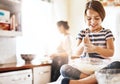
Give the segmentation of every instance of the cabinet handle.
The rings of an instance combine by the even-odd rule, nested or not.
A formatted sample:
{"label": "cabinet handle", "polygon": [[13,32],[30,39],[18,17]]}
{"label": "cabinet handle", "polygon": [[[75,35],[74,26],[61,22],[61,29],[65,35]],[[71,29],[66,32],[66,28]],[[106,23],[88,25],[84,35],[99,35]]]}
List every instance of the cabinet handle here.
{"label": "cabinet handle", "polygon": [[22,79],[20,78],[16,78],[12,79],[12,81],[20,81]]}
{"label": "cabinet handle", "polygon": [[44,71],[40,72],[40,74],[43,74],[51,72],[49,71]]}

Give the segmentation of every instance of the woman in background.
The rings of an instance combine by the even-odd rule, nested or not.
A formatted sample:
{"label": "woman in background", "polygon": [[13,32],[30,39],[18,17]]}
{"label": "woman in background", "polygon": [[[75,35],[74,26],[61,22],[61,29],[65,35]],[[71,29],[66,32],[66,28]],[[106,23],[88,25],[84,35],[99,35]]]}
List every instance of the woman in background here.
{"label": "woman in background", "polygon": [[[107,29],[103,28],[101,24],[105,17],[105,11],[102,5],[99,1],[95,0],[93,0],[88,2],[87,2],[84,14],[85,16],[85,21],[88,27],[88,28],[85,29],[80,31],[78,35],[78,47],[76,53],[77,55],[81,55],[83,52],[84,54],[83,58],[84,57],[87,55],[89,55],[90,58],[104,59],[108,59],[113,56],[114,52],[114,44],[113,42],[114,38],[112,33],[110,29]],[[96,84],[97,82],[94,74],[86,74],[70,65],[63,65],[61,68],[61,73],[64,78],[63,79],[61,83],[62,84]]]}
{"label": "woman in background", "polygon": [[57,25],[59,31],[63,36],[62,40],[61,40],[59,45],[57,47],[56,52],[52,53],[50,56],[52,60],[52,67],[51,78],[51,82],[56,81],[60,75],[60,69],[63,64],[67,64],[68,62],[68,58],[69,54],[71,51],[71,41],[72,43],[70,34],[69,30],[69,26],[67,21],[59,21],[58,20]]}

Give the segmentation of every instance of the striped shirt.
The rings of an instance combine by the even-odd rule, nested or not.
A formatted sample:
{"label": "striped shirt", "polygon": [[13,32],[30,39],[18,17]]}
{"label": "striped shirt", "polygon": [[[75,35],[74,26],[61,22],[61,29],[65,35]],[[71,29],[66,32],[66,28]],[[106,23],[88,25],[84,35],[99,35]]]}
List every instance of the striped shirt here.
{"label": "striped shirt", "polygon": [[[90,40],[93,45],[99,46],[105,48],[107,47],[106,41],[108,41],[106,40],[111,38],[114,39],[113,35],[110,29],[107,29],[103,28],[98,32],[92,33],[94,32],[89,32],[91,31],[87,28],[88,29],[82,30],[78,33],[77,39],[78,39],[82,40],[85,36],[87,33],[89,36]],[[100,58],[102,57],[98,54],[96,53],[89,53],[90,58],[91,57],[95,57]],[[85,55],[85,54],[84,53],[84,55]]]}

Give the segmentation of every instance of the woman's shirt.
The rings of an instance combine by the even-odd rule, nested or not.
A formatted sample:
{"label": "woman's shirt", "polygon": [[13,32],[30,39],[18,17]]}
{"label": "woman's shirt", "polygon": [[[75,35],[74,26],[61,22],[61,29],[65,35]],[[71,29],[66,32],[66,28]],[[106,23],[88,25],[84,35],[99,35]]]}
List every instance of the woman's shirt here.
{"label": "woman's shirt", "polygon": [[[86,36],[84,35],[88,34],[90,39],[91,43],[93,43],[93,45],[99,46],[105,48],[107,47],[106,41],[109,39],[112,39],[110,38],[114,39],[113,35],[110,29],[107,29],[103,28],[98,32],[92,33],[94,32],[89,32],[91,31],[87,28],[88,29],[82,30],[78,33],[77,39],[83,40],[82,39]],[[95,53],[89,53],[90,58],[91,57],[102,58],[99,54]],[[84,55],[85,55],[85,54],[84,53]]]}
{"label": "woman's shirt", "polygon": [[58,47],[57,48],[57,52],[61,53],[65,52],[69,54],[71,53],[72,49],[72,39],[71,35],[68,34],[68,35],[63,36],[63,37]]}

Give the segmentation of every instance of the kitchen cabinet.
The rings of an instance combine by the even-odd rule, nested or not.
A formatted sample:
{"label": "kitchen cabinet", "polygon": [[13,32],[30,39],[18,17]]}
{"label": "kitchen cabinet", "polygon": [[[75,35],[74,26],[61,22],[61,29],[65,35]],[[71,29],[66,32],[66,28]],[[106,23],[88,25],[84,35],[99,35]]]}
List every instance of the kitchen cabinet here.
{"label": "kitchen cabinet", "polygon": [[46,84],[50,82],[51,72],[51,63],[47,63],[46,62],[39,64],[34,64],[36,65],[32,64],[27,64],[23,65],[14,63],[5,64],[1,64],[0,67],[0,84]]}
{"label": "kitchen cabinet", "polygon": [[36,67],[33,68],[33,75],[34,76],[33,79],[34,77],[33,81],[34,79],[33,84],[46,84],[50,82],[51,72],[51,66],[49,64],[48,66],[44,66]]}
{"label": "kitchen cabinet", "polygon": [[32,69],[27,69],[25,70],[14,71],[8,72],[0,73],[0,84],[32,84]]}
{"label": "kitchen cabinet", "polygon": [[22,31],[21,26],[21,0],[0,0],[0,36],[4,36],[9,37],[18,36],[22,35],[21,29]]}

